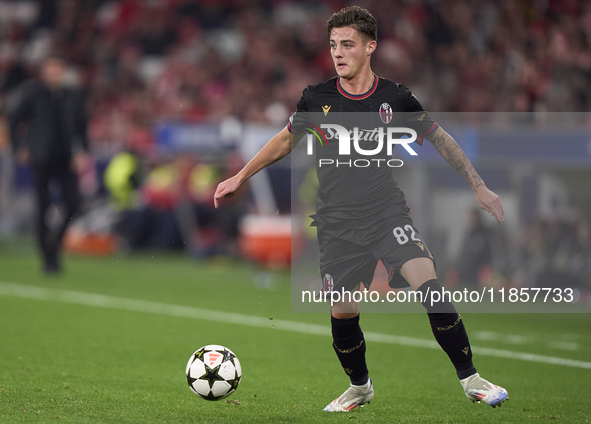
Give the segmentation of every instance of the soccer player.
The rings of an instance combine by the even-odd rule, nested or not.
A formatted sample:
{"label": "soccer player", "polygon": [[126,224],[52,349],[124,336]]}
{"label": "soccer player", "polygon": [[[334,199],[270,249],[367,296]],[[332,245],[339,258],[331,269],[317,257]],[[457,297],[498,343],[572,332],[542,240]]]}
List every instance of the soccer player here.
{"label": "soccer player", "polygon": [[[390,287],[409,286],[427,299],[429,293],[443,290],[437,279],[432,255],[414,227],[402,192],[398,187],[391,169],[377,160],[369,167],[348,170],[346,166],[316,166],[319,180],[319,194],[314,222],[317,227],[320,253],[320,268],[325,290],[359,290],[361,281],[369,287],[378,259],[382,261],[392,276]],[[218,207],[220,199],[232,196],[246,180],[259,171],[286,156],[306,132],[308,114],[324,112],[325,116],[351,116],[347,112],[371,115],[374,122],[393,123],[413,129],[418,133],[417,143],[421,144],[424,138],[430,141],[444,159],[460,173],[473,191],[479,206],[494,216],[499,223],[503,221],[503,206],[498,196],[489,190],[455,140],[433,121],[407,87],[376,76],[371,70],[370,59],[377,46],[377,21],[368,11],[352,5],[334,14],[327,23],[330,50],[337,76],[323,83],[306,88],[288,125],[268,142],[238,174],[220,183],[214,195],[214,206]],[[481,378],[473,364],[469,340],[461,318],[448,298],[434,304],[423,300],[434,336],[453,364],[468,399],[478,402],[482,401],[494,407],[509,398],[506,390]],[[366,345],[359,323],[359,305],[353,301],[333,304],[331,311],[333,346],[343,368],[350,378],[352,384],[345,392],[326,407],[325,411],[349,411],[370,401],[374,393],[365,358]],[[335,142],[316,149],[317,157],[324,158],[326,164],[339,159]],[[365,158],[352,152],[348,159]]]}

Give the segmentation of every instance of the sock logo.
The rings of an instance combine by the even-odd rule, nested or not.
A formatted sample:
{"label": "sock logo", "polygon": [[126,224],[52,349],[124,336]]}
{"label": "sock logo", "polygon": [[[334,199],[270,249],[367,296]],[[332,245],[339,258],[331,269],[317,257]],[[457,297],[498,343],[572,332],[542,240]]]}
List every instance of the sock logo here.
{"label": "sock logo", "polygon": [[353,370],[349,368],[344,368],[345,372],[349,375],[353,372]]}
{"label": "sock logo", "polygon": [[461,317],[459,314],[458,317],[454,323],[450,325],[443,327],[437,327],[437,330],[440,331],[445,331],[449,330],[457,325],[461,321]]}
{"label": "sock logo", "polygon": [[363,345],[364,341],[362,339],[361,342],[357,346],[347,349],[342,349],[344,350],[339,349],[336,345],[333,344],[336,350],[338,350],[338,352],[346,354],[350,353],[358,349]]}
{"label": "sock logo", "polygon": [[468,355],[470,348],[471,347],[467,346],[466,347],[462,349],[462,352],[466,355]]}

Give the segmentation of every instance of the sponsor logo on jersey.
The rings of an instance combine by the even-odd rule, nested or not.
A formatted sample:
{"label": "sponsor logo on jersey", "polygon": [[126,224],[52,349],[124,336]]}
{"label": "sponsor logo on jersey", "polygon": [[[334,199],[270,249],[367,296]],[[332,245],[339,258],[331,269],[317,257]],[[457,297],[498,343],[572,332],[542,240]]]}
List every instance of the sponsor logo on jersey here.
{"label": "sponsor logo on jersey", "polygon": [[324,113],[325,118],[326,117],[331,108],[331,105],[324,105],[326,106],[322,106],[322,109]]}
{"label": "sponsor logo on jersey", "polygon": [[383,103],[380,107],[379,112],[380,117],[382,121],[386,124],[389,124],[392,120],[393,114],[391,106],[387,103]]}

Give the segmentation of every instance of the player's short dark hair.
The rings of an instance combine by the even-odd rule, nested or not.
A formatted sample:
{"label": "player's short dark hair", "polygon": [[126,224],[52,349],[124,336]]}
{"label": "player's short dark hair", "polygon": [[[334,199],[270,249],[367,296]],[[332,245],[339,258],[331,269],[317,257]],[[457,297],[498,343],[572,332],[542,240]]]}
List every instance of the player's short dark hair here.
{"label": "player's short dark hair", "polygon": [[361,34],[372,40],[377,40],[377,21],[373,15],[367,10],[358,6],[350,6],[335,12],[327,22],[327,34],[329,39],[333,28],[351,27],[357,30]]}

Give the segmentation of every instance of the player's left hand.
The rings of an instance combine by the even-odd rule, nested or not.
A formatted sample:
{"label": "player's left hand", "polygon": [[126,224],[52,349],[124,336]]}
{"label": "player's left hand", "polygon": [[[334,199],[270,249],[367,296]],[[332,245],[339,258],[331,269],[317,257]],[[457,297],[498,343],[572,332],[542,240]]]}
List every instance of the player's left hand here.
{"label": "player's left hand", "polygon": [[499,196],[490,190],[489,190],[484,184],[475,191],[476,199],[480,208],[490,213],[490,215],[495,217],[498,223],[503,222],[503,218],[504,212],[503,206]]}

